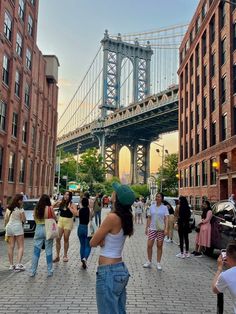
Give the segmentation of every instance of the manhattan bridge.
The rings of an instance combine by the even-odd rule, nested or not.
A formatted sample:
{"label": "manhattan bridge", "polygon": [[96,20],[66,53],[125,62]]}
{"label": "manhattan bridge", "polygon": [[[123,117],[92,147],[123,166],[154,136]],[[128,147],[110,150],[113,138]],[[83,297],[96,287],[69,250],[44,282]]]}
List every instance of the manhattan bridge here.
{"label": "manhattan bridge", "polygon": [[124,145],[129,148],[131,159],[131,183],[146,182],[150,171],[150,144],[159,138],[160,134],[172,132],[178,129],[178,81],[177,72],[179,61],[178,50],[188,25],[177,25],[168,28],[137,33],[112,35],[106,30],[100,46],[82,81],[68,104],[58,120],[58,135],[57,148],[62,148],[66,152],[76,153],[78,149],[82,152],[91,147],[99,148],[105,162],[106,172],[114,176],[119,176],[119,152]]}

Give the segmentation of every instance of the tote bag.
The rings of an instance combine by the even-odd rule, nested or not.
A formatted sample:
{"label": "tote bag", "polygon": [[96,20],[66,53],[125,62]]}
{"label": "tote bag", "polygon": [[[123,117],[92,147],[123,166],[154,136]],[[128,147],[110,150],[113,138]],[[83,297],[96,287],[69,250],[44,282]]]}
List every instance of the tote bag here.
{"label": "tote bag", "polygon": [[89,221],[87,229],[87,237],[92,237],[96,231],[97,227],[94,221],[92,220],[90,221]]}
{"label": "tote bag", "polygon": [[58,227],[56,222],[54,218],[52,218],[51,209],[50,207],[48,210],[48,219],[45,219],[45,226],[46,240],[55,239],[53,238],[58,238],[59,234],[58,231]]}

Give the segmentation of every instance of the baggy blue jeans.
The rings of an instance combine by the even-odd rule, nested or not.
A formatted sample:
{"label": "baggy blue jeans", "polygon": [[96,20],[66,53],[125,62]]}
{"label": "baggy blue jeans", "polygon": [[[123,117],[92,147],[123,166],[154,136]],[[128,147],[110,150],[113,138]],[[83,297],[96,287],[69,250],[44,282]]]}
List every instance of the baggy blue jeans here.
{"label": "baggy blue jeans", "polygon": [[101,210],[97,211],[95,211],[95,222],[97,227],[99,227],[101,224]]}
{"label": "baggy blue jeans", "polygon": [[100,265],[97,270],[96,277],[96,295],[98,314],[126,314],[126,287],[128,283],[129,277],[130,276],[127,268],[123,262],[109,265]]}
{"label": "baggy blue jeans", "polygon": [[45,244],[45,251],[46,255],[47,267],[48,274],[50,277],[53,273],[53,259],[52,255],[53,245],[53,239],[49,240],[46,240],[45,228],[45,224],[37,224],[36,226],[34,238],[34,249],[33,253],[31,271],[33,275],[35,275],[37,269],[41,251],[44,242]]}
{"label": "baggy blue jeans", "polygon": [[79,238],[80,244],[80,251],[81,261],[84,258],[88,259],[89,255],[90,255],[91,249],[89,242],[90,239],[87,236],[87,231],[88,227],[87,225],[79,224],[77,231],[77,234]]}

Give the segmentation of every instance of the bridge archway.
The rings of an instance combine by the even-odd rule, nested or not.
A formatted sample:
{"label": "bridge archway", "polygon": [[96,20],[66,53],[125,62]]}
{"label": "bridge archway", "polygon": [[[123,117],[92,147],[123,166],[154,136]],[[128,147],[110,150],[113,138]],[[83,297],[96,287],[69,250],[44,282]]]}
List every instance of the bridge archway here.
{"label": "bridge archway", "polygon": [[120,150],[119,155],[119,177],[122,183],[125,184],[131,183],[131,154],[130,150],[127,146],[123,146]]}
{"label": "bridge archway", "polygon": [[133,64],[131,60],[127,57],[126,57],[122,59],[121,67],[121,71],[120,90],[120,107],[126,107],[131,103],[134,101],[133,88],[133,75],[134,77],[133,68]]}

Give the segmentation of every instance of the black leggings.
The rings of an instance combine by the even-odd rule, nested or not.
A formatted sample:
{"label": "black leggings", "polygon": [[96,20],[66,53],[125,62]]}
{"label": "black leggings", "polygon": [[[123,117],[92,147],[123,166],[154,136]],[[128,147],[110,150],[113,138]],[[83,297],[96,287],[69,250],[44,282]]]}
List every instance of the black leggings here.
{"label": "black leggings", "polygon": [[185,242],[185,249],[187,253],[189,250],[189,238],[188,236],[189,232],[189,228],[188,224],[179,223],[178,226],[178,232],[179,236],[180,246],[181,253],[182,253],[185,251],[183,250],[184,246],[184,240]]}

